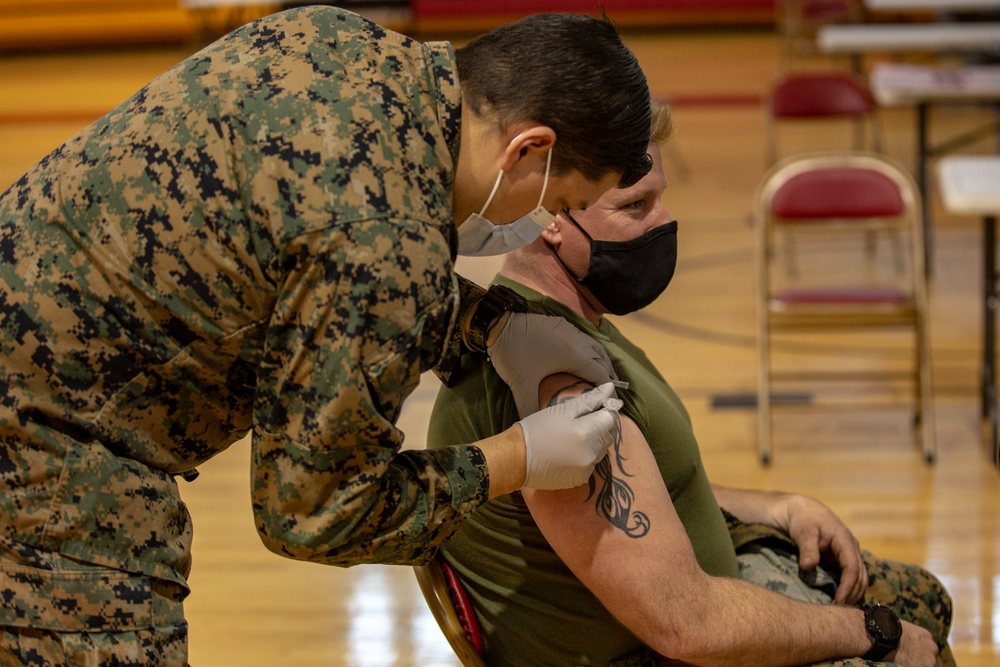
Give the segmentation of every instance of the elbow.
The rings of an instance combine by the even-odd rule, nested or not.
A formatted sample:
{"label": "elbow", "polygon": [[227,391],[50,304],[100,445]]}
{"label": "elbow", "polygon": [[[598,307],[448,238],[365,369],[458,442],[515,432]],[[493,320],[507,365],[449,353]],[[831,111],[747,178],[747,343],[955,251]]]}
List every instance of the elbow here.
{"label": "elbow", "polygon": [[318,525],[304,517],[291,513],[257,511],[255,507],[255,522],[258,535],[265,548],[276,554],[290,559],[334,565],[350,565],[358,562],[357,545],[353,545],[344,535],[349,532],[350,527],[333,524]]}
{"label": "elbow", "polygon": [[376,563],[383,564],[416,565],[425,564],[434,555],[434,550],[422,546],[418,541],[407,539],[405,534],[394,531],[379,535],[364,527],[364,523],[355,517],[335,522],[316,520],[292,513],[286,514],[277,513],[269,514],[255,511],[257,532],[264,546],[270,551],[286,558],[342,567]]}
{"label": "elbow", "polygon": [[659,634],[653,648],[666,657],[684,664],[697,665],[704,665],[708,664],[704,659],[708,653],[706,644],[707,639],[704,627],[698,627],[693,623],[683,620]]}
{"label": "elbow", "polygon": [[652,636],[644,638],[645,642],[658,653],[673,660],[692,665],[703,664],[697,659],[704,654],[703,645],[704,641],[703,630],[698,628],[695,623],[687,621],[685,612],[673,615],[672,621],[665,623],[660,619]]}
{"label": "elbow", "polygon": [[660,607],[660,613],[650,619],[653,631],[643,639],[648,645],[662,655],[685,664],[698,665],[719,665],[720,645],[725,643],[723,636],[725,620],[720,617],[720,609],[712,609],[712,604],[706,604],[707,596],[692,596],[681,600],[673,600],[671,604]]}
{"label": "elbow", "polygon": [[314,545],[301,533],[289,530],[283,520],[273,521],[263,520],[257,516],[256,525],[258,536],[265,548],[275,554],[295,560],[310,560],[310,555],[314,550]]}

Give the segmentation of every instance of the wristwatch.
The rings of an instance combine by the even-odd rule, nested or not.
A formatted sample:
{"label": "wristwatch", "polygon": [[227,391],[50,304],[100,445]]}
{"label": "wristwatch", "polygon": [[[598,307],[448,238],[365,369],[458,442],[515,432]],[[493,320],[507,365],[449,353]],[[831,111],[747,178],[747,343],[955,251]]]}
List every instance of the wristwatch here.
{"label": "wristwatch", "polygon": [[865,660],[881,661],[889,654],[897,649],[902,635],[902,625],[897,615],[890,608],[883,605],[864,606],[864,618],[866,630],[873,642],[871,649],[861,657]]}
{"label": "wristwatch", "polygon": [[504,313],[509,311],[516,312],[527,312],[527,302],[523,297],[510,288],[500,285],[492,285],[473,308],[467,327],[463,331],[463,339],[469,349],[479,352],[485,352],[488,335]]}

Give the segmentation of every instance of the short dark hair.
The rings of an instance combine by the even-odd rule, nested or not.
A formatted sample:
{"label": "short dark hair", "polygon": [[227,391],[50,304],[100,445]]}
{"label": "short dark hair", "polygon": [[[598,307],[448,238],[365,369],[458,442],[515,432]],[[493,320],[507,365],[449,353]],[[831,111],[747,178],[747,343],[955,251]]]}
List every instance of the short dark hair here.
{"label": "short dark hair", "polygon": [[553,168],[557,173],[575,169],[594,182],[611,173],[622,173],[620,184],[623,188],[635,183],[652,168],[647,152],[650,133],[650,95],[646,78],[633,53],[624,44],[617,28],[606,16],[602,20],[585,14],[555,13],[533,15],[494,29],[455,50],[464,102],[478,115],[495,119],[503,128],[527,118],[554,129],[558,145],[553,155]]}

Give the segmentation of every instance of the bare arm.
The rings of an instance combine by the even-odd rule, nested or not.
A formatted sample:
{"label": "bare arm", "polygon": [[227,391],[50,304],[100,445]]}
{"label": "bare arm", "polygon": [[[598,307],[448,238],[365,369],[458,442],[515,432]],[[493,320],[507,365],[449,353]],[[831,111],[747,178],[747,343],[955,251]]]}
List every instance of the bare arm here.
{"label": "bare arm", "polygon": [[[558,492],[522,491],[529,508],[544,535],[564,562],[616,617],[648,645],[665,656],[700,665],[782,666],[807,664],[827,659],[862,655],[872,645],[863,627],[862,613],[856,609],[800,603],[745,582],[710,576],[702,572],[642,433],[631,420],[622,417],[620,437],[588,485]],[[584,389],[574,377],[551,376],[540,386],[541,401],[559,400]],[[934,665],[936,649],[928,636],[919,660],[900,663],[910,665]],[[604,507],[598,503],[607,499],[609,485],[617,502]]]}

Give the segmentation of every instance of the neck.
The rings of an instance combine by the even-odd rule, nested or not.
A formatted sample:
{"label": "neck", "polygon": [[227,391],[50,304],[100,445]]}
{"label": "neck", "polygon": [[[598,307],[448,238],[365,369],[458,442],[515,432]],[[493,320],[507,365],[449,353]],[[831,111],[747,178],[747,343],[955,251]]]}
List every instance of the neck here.
{"label": "neck", "polygon": [[594,308],[583,293],[583,289],[575,279],[566,271],[543,241],[539,239],[534,243],[507,255],[500,271],[500,275],[520,283],[538,292],[563,304],[593,324],[598,325],[604,313]]}
{"label": "neck", "polygon": [[458,158],[456,163],[451,205],[452,213],[456,224],[460,224],[472,213],[480,211],[486,197],[481,193],[482,187],[477,178],[478,161],[476,151],[492,150],[492,146],[488,144],[487,132],[490,126],[472,111],[470,107],[463,102],[463,107]]}

